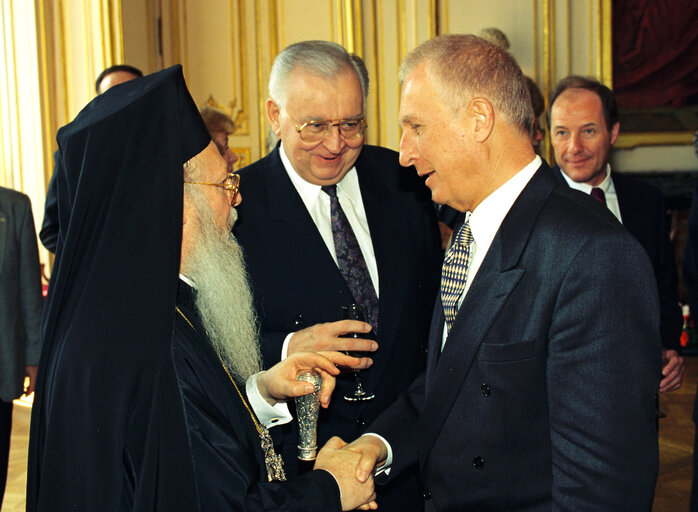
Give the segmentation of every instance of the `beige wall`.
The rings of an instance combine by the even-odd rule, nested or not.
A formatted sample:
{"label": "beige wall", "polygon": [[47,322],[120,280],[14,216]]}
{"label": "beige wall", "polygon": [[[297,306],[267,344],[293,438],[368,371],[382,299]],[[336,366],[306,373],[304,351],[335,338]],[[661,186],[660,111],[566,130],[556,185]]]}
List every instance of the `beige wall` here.
{"label": "beige wall", "polygon": [[[537,81],[546,97],[559,79],[571,73],[595,76],[610,85],[611,79],[610,44],[610,0],[590,0],[582,2],[567,0],[254,0],[123,0],[124,54],[130,62],[150,70],[181,62],[191,91],[198,105],[208,102],[222,108],[236,119],[239,129],[229,142],[241,155],[243,164],[264,155],[268,127],[263,111],[268,73],[275,54],[288,44],[305,39],[328,39],[339,43],[362,56],[366,62],[371,78],[367,115],[369,126],[367,142],[397,149],[400,135],[397,120],[399,97],[397,71],[400,61],[407,51],[437,33],[476,33],[486,27],[495,27],[505,32],[511,44],[511,51],[526,73]],[[696,169],[695,158],[684,143],[678,146],[643,146],[633,150],[616,150],[613,164],[624,170],[657,170]],[[157,53],[156,26],[161,14],[164,38],[162,56]],[[620,147],[636,144],[621,138]]]}

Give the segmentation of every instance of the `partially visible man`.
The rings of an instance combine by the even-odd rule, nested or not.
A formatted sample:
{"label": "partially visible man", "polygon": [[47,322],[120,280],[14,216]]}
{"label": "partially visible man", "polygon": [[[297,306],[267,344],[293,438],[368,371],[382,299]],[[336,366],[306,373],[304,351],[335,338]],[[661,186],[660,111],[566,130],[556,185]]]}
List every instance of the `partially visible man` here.
{"label": "partially visible man", "polygon": [[[11,434],[13,401],[24,393],[28,395],[33,391],[40,351],[39,330],[43,304],[38,250],[34,223],[29,196],[0,186],[0,507],[2,503],[6,483]],[[28,388],[24,388],[25,377],[29,378]]]}
{"label": "partially visible man", "polygon": [[228,136],[235,132],[235,125],[231,118],[223,112],[212,107],[206,106],[200,109],[202,118],[211,137],[216,146],[227,165],[228,172],[234,172],[234,165],[238,160],[237,154],[230,149],[229,144]]}
{"label": "partially visible man", "polygon": [[372,484],[359,485],[351,469],[359,457],[340,448],[344,442],[334,438],[319,452],[314,471],[287,481],[266,426],[290,419],[280,401],[310,392],[314,386],[295,380],[299,372],[310,368],[321,373],[327,386],[320,399],[326,407],[338,365],[364,369],[370,362],[337,353],[297,354],[262,373],[253,308],[240,250],[230,233],[234,217],[231,207],[240,203],[238,176],[229,174],[186,88],[180,66],[175,66],[96,98],[73,121],[58,132],[61,177],[69,187],[58,189],[58,213],[68,218],[64,245],[57,255],[43,326],[44,343],[31,425],[27,510],[192,511],[198,510],[319,511],[375,508]]}
{"label": "partially visible man", "polygon": [[552,93],[548,109],[548,122],[557,165],[552,169],[559,182],[591,195],[607,206],[618,219],[645,249],[653,267],[660,299],[660,330],[663,358],[662,380],[659,389],[661,393],[681,388],[684,376],[684,361],[679,352],[683,318],[678,301],[676,264],[670,237],[663,196],[659,189],[612,170],[609,161],[610,149],[617,139],[620,127],[618,109],[613,92],[598,81],[577,76],[569,76],[561,81]]}
{"label": "partially visible man", "polygon": [[[57,151],[54,155],[54,170],[47,191],[44,209],[44,216],[41,229],[39,233],[39,238],[46,249],[55,254],[58,241],[59,231],[59,220],[58,218],[56,182],[57,167],[60,160]],[[98,76],[95,82],[95,89],[98,96],[114,86],[143,76],[143,73],[138,69],[132,66],[126,65],[114,65],[103,70]]]}
{"label": "partially visible man", "polygon": [[143,76],[142,70],[129,65],[121,64],[111,66],[103,70],[98,76],[95,81],[95,90],[98,95],[103,93],[114,86],[131,80]]}
{"label": "partially visible man", "polygon": [[[401,169],[396,152],[365,144],[365,84],[350,55],[340,45],[324,41],[306,41],[289,46],[276,57],[270,76],[266,114],[280,142],[268,156],[240,171],[248,199],[241,204],[234,232],[245,253],[261,329],[261,343],[265,366],[271,366],[291,353],[306,350],[372,351],[373,367],[359,376],[372,400],[351,402],[343,399],[355,386],[352,376],[339,377],[336,397],[327,411],[321,411],[318,434],[321,443],[333,435],[352,439],[403,391],[424,367],[429,318],[438,286],[441,255],[438,230],[433,207],[422,179]],[[380,510],[413,510],[421,505],[415,472],[381,491]],[[368,321],[358,331],[360,339],[345,338],[348,331],[340,321],[342,307],[356,302],[366,308]],[[296,432],[285,428],[282,452],[291,472],[303,470],[296,466]]]}
{"label": "partially visible man", "polygon": [[558,184],[546,163],[534,153],[530,133],[533,114],[522,72],[509,54],[473,35],[446,35],[425,42],[408,55],[401,66],[400,163],[415,166],[436,200],[467,214],[463,227],[458,231],[443,263],[441,297],[433,313],[426,372],[368,429],[385,439],[366,434],[349,447],[363,453],[357,476],[367,478],[377,463],[390,463],[389,477],[418,462],[428,511],[647,511],[651,508],[658,463],[655,399],[660,367],[656,288],[651,267],[642,248],[604,207],[587,196]]}

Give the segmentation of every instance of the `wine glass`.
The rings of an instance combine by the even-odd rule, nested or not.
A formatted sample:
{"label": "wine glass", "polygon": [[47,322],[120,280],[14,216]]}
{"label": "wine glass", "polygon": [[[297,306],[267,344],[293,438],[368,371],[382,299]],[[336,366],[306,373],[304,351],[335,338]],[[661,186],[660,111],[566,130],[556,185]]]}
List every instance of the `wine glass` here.
{"label": "wine glass", "polygon": [[[361,380],[359,370],[353,370],[355,381],[355,387],[352,391],[344,395],[344,399],[351,402],[358,401],[365,401],[373,399],[375,395],[366,391]],[[342,319],[349,319],[353,320],[366,321],[366,315],[363,306],[356,304],[351,304],[341,308]],[[349,333],[341,337],[350,338],[365,338],[369,336],[357,333]],[[345,352],[349,355],[360,357],[365,354],[362,352]]]}

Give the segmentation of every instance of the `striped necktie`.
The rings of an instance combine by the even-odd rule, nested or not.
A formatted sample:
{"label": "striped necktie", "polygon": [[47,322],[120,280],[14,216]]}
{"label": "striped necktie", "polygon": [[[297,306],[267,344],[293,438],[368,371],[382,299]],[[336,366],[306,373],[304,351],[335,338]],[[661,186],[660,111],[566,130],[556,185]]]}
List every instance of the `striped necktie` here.
{"label": "striped necktie", "polygon": [[454,238],[452,243],[445,257],[442,269],[441,296],[448,331],[450,331],[458,310],[458,305],[459,299],[465,287],[467,276],[470,253],[470,249],[473,238],[468,220],[460,229]]}

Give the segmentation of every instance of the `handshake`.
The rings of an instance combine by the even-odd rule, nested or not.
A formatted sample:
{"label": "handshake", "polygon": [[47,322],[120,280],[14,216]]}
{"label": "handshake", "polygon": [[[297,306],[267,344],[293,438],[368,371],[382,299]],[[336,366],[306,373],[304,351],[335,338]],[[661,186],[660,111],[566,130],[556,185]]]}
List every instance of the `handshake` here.
{"label": "handshake", "polygon": [[[382,441],[377,437],[368,435],[359,438],[349,445],[338,437],[331,438],[319,452],[315,461],[314,470],[324,470],[333,475],[340,489],[342,510],[374,510],[378,507],[375,501],[374,480],[373,476],[375,469],[383,464],[387,457],[387,449]],[[322,377],[322,386],[318,395],[320,405],[326,408],[329,404],[335,381],[334,377],[339,373],[338,366],[356,369],[367,369],[373,362],[367,357],[356,358],[332,350],[318,353],[308,352],[295,353],[266,371],[259,373],[257,379],[257,386],[262,397],[273,406],[278,401],[290,399],[314,392],[316,388],[311,384],[302,380],[298,381],[296,376],[311,369]]]}
{"label": "handshake", "polygon": [[341,496],[342,510],[377,510],[376,496],[374,488],[374,473],[376,466],[383,464],[387,455],[385,445],[378,437],[368,435],[359,438],[349,445],[338,437],[331,438],[319,452],[313,470],[325,470],[332,474],[339,485]]}

